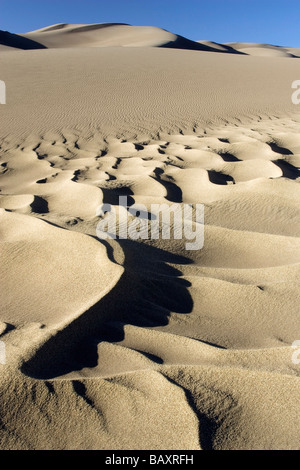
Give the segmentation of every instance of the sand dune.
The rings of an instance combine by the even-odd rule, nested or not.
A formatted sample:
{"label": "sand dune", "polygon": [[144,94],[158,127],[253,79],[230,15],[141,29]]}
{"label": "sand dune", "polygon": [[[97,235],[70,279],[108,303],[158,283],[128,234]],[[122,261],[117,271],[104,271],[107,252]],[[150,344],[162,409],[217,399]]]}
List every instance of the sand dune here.
{"label": "sand dune", "polygon": [[227,43],[226,45],[238,51],[249,55],[258,56],[283,57],[295,57],[300,58],[300,49],[298,48],[278,46],[268,44],[254,43],[242,43],[236,42],[238,43]]}
{"label": "sand dune", "polygon": [[166,132],[178,134],[180,130],[188,132],[214,124],[238,123],[247,117],[258,119],[270,116],[277,117],[295,112],[296,108],[291,99],[291,84],[298,75],[298,59],[265,58],[228,54],[216,54],[199,51],[188,51],[158,48],[127,48],[115,47],[111,48],[86,48],[83,55],[81,48],[59,49],[6,53],[2,55],[2,78],[7,84],[7,106],[0,109],[2,135],[30,135],[51,130],[56,131],[78,129],[78,132],[98,131],[105,137],[113,136],[117,133],[125,138],[138,136],[142,140]]}
{"label": "sand dune", "polygon": [[4,31],[0,31],[0,50],[10,50],[7,48],[26,49],[92,47],[160,47],[237,54],[259,56],[300,58],[300,48],[287,47],[258,43],[247,43],[239,42],[223,44],[208,40],[194,41],[161,28],[149,26],[133,26],[128,24],[114,23],[77,24],[59,23],[26,33],[14,34]]}
{"label": "sand dune", "polygon": [[9,50],[12,48],[24,50],[37,49],[43,49],[46,47],[29,38],[27,38],[17,34],[13,34],[9,32],[0,30],[0,44],[1,50]]}
{"label": "sand dune", "polygon": [[[231,47],[250,54],[210,54],[202,50],[169,50],[161,45],[179,44],[177,36],[157,28],[136,28],[126,25],[71,25],[62,23],[24,35],[22,46],[15,37],[2,55],[2,78],[7,84],[7,104],[0,107],[0,237],[2,293],[1,297],[0,338],[6,346],[6,364],[1,364],[0,449],[208,450],[213,449],[299,449],[299,365],[292,362],[292,343],[299,338],[300,212],[300,160],[299,113],[291,101],[291,82],[298,77],[298,60],[268,46],[272,58],[252,57],[253,47],[236,43],[229,46],[207,42],[206,47],[227,52]],[[111,204],[119,216],[126,209],[118,207],[120,195],[128,198],[130,221],[135,221],[134,204],[143,204],[147,222],[152,204],[204,204],[204,247],[198,250],[186,250],[187,236],[142,240],[97,238],[96,224],[106,216],[98,211],[102,204]],[[9,50],[13,47],[24,49],[28,40],[44,46],[42,50]]]}
{"label": "sand dune", "polygon": [[111,47],[115,46],[130,47],[160,47],[218,52],[228,52],[237,54],[241,53],[228,46],[224,46],[223,48],[215,47],[214,43],[199,43],[157,27],[145,26],[132,26],[127,24],[113,23],[104,23],[88,25],[82,24],[73,24],[61,23],[24,34],[18,35],[26,41],[32,41],[33,44],[39,44],[43,47],[52,48],[81,47]]}

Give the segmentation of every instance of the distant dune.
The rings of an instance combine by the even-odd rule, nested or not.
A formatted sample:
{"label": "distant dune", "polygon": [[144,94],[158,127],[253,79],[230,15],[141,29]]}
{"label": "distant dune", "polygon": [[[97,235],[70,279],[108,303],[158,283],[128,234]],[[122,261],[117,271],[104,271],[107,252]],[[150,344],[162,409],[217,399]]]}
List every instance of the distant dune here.
{"label": "distant dune", "polygon": [[[133,26],[125,24],[111,23],[84,25],[62,23],[20,35],[23,37],[33,41],[49,48],[74,47],[110,47],[114,46],[131,47],[160,47],[221,52],[216,48],[212,45],[198,43],[181,36],[157,27],[141,26]],[[224,46],[223,52],[239,53],[229,47]]]}
{"label": "distant dune", "polygon": [[238,51],[249,55],[258,56],[284,57],[293,57],[300,58],[300,48],[277,46],[268,44],[254,43],[249,43],[238,42],[234,43],[227,43],[226,45]]}
{"label": "distant dune", "polygon": [[300,57],[300,49],[289,47],[274,46],[266,44],[237,42],[235,43],[226,43],[222,44],[207,40],[198,41],[194,41],[160,28],[148,26],[133,26],[121,23],[77,24],[60,23],[23,34],[14,34],[4,31],[0,31],[0,50],[8,50],[8,48],[27,49],[57,48],[92,47],[160,47],[203,51],[260,56],[285,57]]}

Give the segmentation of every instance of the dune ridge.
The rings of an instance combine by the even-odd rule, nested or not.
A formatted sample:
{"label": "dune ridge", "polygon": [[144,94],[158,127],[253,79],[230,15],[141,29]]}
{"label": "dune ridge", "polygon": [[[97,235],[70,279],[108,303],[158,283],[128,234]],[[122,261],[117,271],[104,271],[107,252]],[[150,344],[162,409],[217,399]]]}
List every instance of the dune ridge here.
{"label": "dune ridge", "polygon": [[237,54],[244,54],[226,45],[221,49],[208,44],[196,42],[158,27],[146,26],[136,26],[120,23],[78,24],[74,24],[60,23],[23,34],[17,34],[11,35],[5,31],[0,34],[0,44],[4,47],[9,46],[22,49],[29,49],[32,43],[32,49],[39,48],[57,48],[90,47],[158,47],[193,50],[216,52],[227,52]]}
{"label": "dune ridge", "polygon": [[11,50],[8,48],[25,49],[91,47],[160,47],[201,51],[260,56],[300,58],[300,49],[296,48],[257,43],[219,43],[207,40],[194,41],[182,36],[158,27],[146,26],[135,26],[123,23],[70,24],[66,23],[59,23],[25,33],[13,34],[0,30],[0,50]]}

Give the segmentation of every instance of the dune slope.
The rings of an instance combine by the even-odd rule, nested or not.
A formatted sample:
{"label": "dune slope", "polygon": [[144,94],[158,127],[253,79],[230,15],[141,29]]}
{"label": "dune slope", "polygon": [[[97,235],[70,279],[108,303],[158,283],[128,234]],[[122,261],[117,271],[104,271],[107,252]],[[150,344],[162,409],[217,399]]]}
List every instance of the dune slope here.
{"label": "dune slope", "polygon": [[61,23],[24,34],[13,35],[13,39],[7,32],[2,32],[0,36],[0,44],[27,49],[32,44],[32,49],[41,48],[100,47],[111,47],[115,46],[130,47],[161,47],[216,52],[228,52],[238,54],[242,53],[228,46],[222,48],[214,47],[213,43],[209,44],[199,43],[157,27],[147,26],[132,26],[127,24],[113,23],[105,23],[85,25]]}

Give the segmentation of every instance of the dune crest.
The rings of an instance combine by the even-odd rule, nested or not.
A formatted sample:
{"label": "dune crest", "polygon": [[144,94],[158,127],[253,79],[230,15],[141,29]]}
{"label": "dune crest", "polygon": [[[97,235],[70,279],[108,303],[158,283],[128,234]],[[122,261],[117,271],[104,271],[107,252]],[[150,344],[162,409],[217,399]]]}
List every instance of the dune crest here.
{"label": "dune crest", "polygon": [[300,48],[277,46],[269,44],[236,42],[232,43],[219,43],[209,40],[194,41],[187,38],[158,27],[148,26],[135,26],[123,23],[70,24],[66,23],[59,23],[25,33],[15,34],[0,30],[0,50],[12,50],[9,48],[23,49],[101,47],[159,47],[213,52],[266,57],[277,57],[300,58]]}
{"label": "dune crest", "polygon": [[196,42],[158,27],[146,26],[132,26],[127,24],[117,23],[104,23],[85,25],[80,25],[61,23],[63,24],[54,25],[21,35],[23,37],[41,44],[46,48],[85,47],[161,47],[205,51],[240,53],[227,46],[222,49],[216,48],[212,45],[202,44]]}

